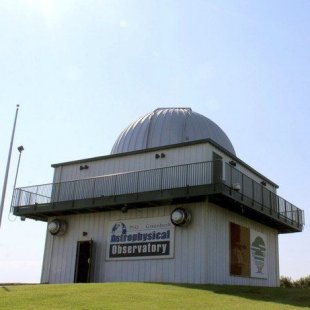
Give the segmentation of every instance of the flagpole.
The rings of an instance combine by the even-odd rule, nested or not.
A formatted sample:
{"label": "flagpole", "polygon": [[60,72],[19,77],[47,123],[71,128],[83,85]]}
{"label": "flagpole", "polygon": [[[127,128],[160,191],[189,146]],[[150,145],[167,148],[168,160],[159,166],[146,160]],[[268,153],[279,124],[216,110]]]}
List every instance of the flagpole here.
{"label": "flagpole", "polygon": [[11,140],[8,157],[6,169],[3,186],[1,201],[0,208],[0,228],[1,226],[2,216],[3,212],[5,199],[7,184],[9,172],[11,157],[13,144],[15,132],[16,125],[19,108],[19,105],[17,105],[16,110],[14,123],[12,133]]}

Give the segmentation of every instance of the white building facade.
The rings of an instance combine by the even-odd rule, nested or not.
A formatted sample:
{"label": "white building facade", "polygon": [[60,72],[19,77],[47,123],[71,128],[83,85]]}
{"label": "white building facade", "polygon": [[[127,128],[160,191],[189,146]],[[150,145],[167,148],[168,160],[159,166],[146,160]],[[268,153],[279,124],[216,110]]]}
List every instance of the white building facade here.
{"label": "white building facade", "polygon": [[41,283],[138,281],[206,284],[204,283],[264,286],[279,286],[278,233],[301,232],[304,224],[303,211],[277,195],[277,185],[238,158],[232,145],[225,133],[212,121],[188,108],[166,108],[155,110],[132,123],[121,133],[114,146],[111,155],[53,165],[55,170],[53,183],[16,189],[13,201],[15,215],[48,222]]}

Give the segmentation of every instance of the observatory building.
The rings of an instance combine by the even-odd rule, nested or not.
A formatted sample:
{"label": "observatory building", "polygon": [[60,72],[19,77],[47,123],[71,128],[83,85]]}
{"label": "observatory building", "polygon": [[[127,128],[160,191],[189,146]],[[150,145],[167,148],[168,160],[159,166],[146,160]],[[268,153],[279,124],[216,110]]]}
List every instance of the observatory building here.
{"label": "observatory building", "polygon": [[202,283],[266,286],[279,286],[278,234],[302,231],[304,223],[303,211],[277,195],[277,185],[238,158],[231,142],[223,130],[208,118],[193,111],[189,108],[160,108],[132,122],[117,138],[110,155],[55,164],[53,183],[15,189],[13,200],[14,215],[47,222],[47,229],[41,283],[136,281],[187,283]]}

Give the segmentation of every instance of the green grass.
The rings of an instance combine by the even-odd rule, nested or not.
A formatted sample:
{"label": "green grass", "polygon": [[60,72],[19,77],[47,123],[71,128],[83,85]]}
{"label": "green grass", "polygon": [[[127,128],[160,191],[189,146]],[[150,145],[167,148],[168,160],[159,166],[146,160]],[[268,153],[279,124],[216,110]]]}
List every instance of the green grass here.
{"label": "green grass", "polygon": [[115,310],[124,309],[179,309],[239,309],[263,310],[272,309],[293,309],[310,308],[310,289],[265,288],[257,287],[221,286],[211,285],[184,285],[164,284],[142,283],[104,283],[100,284],[81,284],[59,285],[10,285],[0,286],[0,309],[75,309],[111,309]]}

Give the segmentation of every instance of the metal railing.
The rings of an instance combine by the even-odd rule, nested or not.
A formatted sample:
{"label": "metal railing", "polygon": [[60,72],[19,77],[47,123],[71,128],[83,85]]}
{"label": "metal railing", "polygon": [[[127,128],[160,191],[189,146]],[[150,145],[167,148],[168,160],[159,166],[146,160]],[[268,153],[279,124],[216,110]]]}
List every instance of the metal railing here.
{"label": "metal railing", "polygon": [[248,199],[254,204],[255,203],[261,206],[262,210],[271,212],[270,214],[274,213],[278,215],[278,217],[292,224],[297,226],[302,229],[304,225],[304,213],[305,212],[268,189],[262,184],[255,181],[249,177],[232,166],[226,162],[225,169],[226,185],[233,189],[237,188],[237,192],[241,195],[242,198],[246,197]]}
{"label": "metal railing", "polygon": [[[236,192],[243,198],[245,197],[254,204],[261,206],[262,210],[270,212],[270,215],[277,214],[278,218],[302,229],[304,222],[304,215],[303,211],[279,196],[269,190],[261,184],[255,181],[227,163],[223,166],[222,160],[218,160],[161,168],[109,175],[77,180],[19,188],[15,189],[11,206],[23,208],[32,205],[36,205],[95,198],[132,194],[136,194],[144,192],[157,191],[218,183],[222,184],[231,191]],[[222,179],[222,172],[225,168],[225,181]],[[239,184],[238,190],[236,191],[236,184]]]}
{"label": "metal railing", "polygon": [[209,162],[205,162],[168,167],[117,174],[96,177],[84,179],[26,187],[15,189],[12,203],[13,207],[20,207],[37,204],[44,204],[92,198],[97,198],[107,196],[114,196],[137,193],[170,189],[209,184],[212,184],[212,175],[213,167],[217,164],[223,165],[222,163]]}

